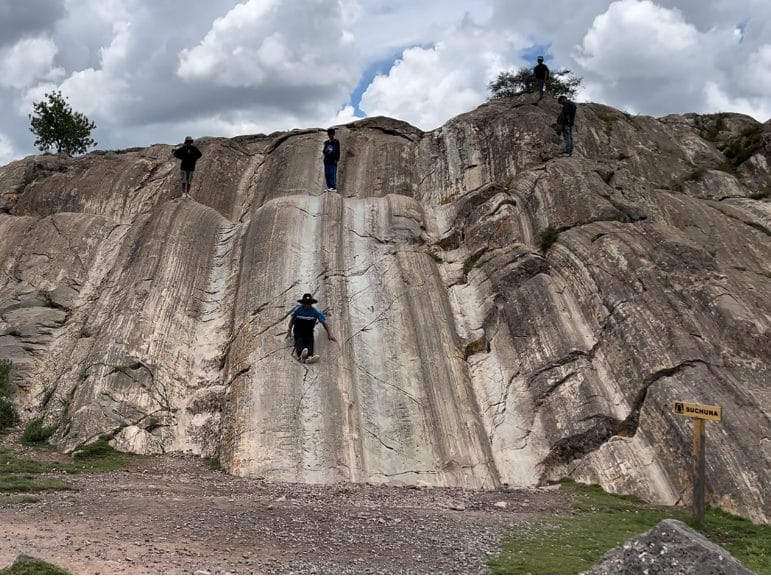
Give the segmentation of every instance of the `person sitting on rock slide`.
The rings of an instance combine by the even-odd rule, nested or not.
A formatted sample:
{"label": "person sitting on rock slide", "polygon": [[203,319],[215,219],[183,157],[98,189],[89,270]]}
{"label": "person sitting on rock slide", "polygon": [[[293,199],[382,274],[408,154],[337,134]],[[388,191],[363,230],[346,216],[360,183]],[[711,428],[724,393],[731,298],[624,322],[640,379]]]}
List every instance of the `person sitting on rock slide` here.
{"label": "person sitting on rock slide", "polygon": [[312,305],[318,302],[307,292],[299,301],[300,305],[296,307],[291,316],[287,332],[287,337],[291,337],[294,332],[294,354],[303,363],[313,363],[319,360],[319,356],[314,353],[314,331],[317,320],[321,323],[326,331],[330,341],[335,342],[334,338],[323,314]]}

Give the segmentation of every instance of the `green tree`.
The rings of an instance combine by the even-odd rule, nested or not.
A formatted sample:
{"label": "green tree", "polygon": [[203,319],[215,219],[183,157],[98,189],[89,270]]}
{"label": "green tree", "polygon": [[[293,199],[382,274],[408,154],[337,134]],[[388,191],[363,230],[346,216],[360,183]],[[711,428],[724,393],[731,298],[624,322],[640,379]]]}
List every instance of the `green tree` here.
{"label": "green tree", "polygon": [[[501,72],[495,80],[490,82],[488,86],[491,93],[490,100],[503,99],[535,91],[536,83],[532,68],[522,67],[516,73],[510,72]],[[576,77],[570,70],[565,69],[552,72],[546,86],[546,93],[555,97],[564,95],[572,99],[582,85],[582,77]]]}
{"label": "green tree", "polygon": [[65,97],[60,91],[44,94],[47,100],[39,102],[33,104],[34,113],[29,115],[31,126],[30,130],[37,136],[34,144],[42,151],[46,151],[54,147],[57,152],[64,152],[70,155],[85,153],[88,147],[98,144],[89,136],[96,125],[84,115],[77,112],[73,112]]}

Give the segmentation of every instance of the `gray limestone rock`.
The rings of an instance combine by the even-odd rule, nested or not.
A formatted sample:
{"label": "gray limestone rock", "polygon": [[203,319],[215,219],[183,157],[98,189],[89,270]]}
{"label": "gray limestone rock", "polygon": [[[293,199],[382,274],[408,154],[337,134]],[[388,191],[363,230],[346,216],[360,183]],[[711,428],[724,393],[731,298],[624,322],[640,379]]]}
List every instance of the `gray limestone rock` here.
{"label": "gray limestone rock", "polygon": [[[428,133],[381,116],[354,122],[338,129],[342,150],[337,193],[326,192],[318,153],[326,134],[321,128],[233,138],[203,138],[190,200],[181,200],[178,167],[168,145],[82,155],[38,155],[0,167],[0,357],[12,359],[11,397],[24,421],[42,415],[59,426],[51,441],[66,452],[107,432],[120,450],[149,453],[181,450],[218,458],[230,474],[323,484],[348,481],[422,486],[533,487],[567,476],[661,504],[689,503],[691,420],[671,413],[675,399],[723,406],[723,420],[707,426],[707,499],[709,504],[767,523],[771,384],[771,205],[762,190],[771,177],[768,141],[732,174],[719,170],[726,159],[718,146],[762,125],[743,115],[703,116],[635,117],[598,104],[580,105],[574,158],[556,158],[560,142],[551,130],[556,103],[490,102]],[[316,333],[321,362],[309,367],[291,360],[286,321],[298,297],[314,292],[338,340]]]}
{"label": "gray limestone rock", "polygon": [[722,575],[752,574],[725,549],[712,543],[701,534],[678,520],[667,519],[662,521],[649,531],[628,541],[621,546],[606,553],[586,574],[641,575]]}

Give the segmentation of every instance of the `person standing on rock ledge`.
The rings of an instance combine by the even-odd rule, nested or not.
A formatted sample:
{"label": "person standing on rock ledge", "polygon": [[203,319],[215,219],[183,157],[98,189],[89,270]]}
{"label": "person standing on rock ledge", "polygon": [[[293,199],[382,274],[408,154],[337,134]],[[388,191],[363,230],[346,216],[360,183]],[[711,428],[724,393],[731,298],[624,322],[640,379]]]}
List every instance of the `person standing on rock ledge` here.
{"label": "person standing on rock ledge", "polygon": [[294,355],[303,363],[314,363],[320,359],[319,355],[314,354],[314,331],[317,320],[321,323],[327,333],[329,341],[336,342],[323,314],[312,305],[318,302],[307,292],[298,302],[300,305],[296,307],[291,315],[287,332],[288,339],[294,334]]}
{"label": "person standing on rock ledge", "polygon": [[556,123],[560,126],[565,143],[565,149],[562,156],[572,156],[573,150],[573,139],[572,132],[575,120],[576,109],[576,105],[565,96],[563,95],[558,98],[558,103],[563,106]]}
{"label": "person standing on rock ledge", "polygon": [[181,160],[181,178],[183,191],[182,198],[191,198],[190,189],[196,162],[202,155],[199,149],[193,145],[193,138],[190,136],[186,136],[183,146],[173,151],[173,155],[177,158]]}
{"label": "person standing on rock ledge", "polygon": [[326,184],[328,192],[336,192],[336,180],[337,166],[340,156],[340,144],[338,140],[335,136],[335,129],[330,127],[327,131],[328,139],[324,144],[322,149],[323,155],[323,160]]}
{"label": "person standing on rock ledge", "polygon": [[537,60],[538,64],[533,68],[533,73],[536,83],[536,87],[539,93],[539,101],[542,100],[549,78],[550,72],[548,66],[544,64],[544,56],[538,56]]}

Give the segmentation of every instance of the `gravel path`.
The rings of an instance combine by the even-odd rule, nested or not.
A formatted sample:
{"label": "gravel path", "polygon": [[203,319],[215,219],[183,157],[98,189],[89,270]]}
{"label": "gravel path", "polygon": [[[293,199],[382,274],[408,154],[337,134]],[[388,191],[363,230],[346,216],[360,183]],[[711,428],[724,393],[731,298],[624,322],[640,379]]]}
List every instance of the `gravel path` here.
{"label": "gravel path", "polygon": [[392,487],[346,484],[319,486],[268,482],[258,479],[238,478],[213,470],[199,458],[176,454],[145,459],[126,471],[84,475],[55,475],[70,482],[76,490],[37,494],[37,503],[0,503],[0,568],[10,565],[18,554],[27,554],[64,567],[78,574],[202,574],[206,573],[279,574],[433,574],[486,573],[485,561],[497,551],[505,528],[527,525],[540,516],[558,516],[567,509],[565,496],[555,489],[479,491],[457,489]]}

